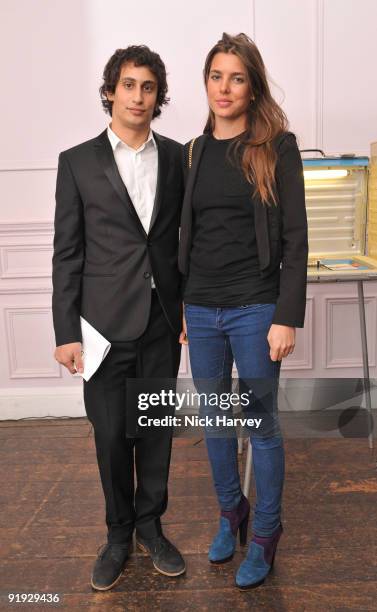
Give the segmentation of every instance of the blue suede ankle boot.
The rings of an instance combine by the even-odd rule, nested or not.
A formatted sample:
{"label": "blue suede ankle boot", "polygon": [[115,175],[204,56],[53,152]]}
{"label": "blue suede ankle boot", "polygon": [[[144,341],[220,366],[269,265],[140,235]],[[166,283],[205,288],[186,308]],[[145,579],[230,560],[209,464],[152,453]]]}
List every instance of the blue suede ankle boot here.
{"label": "blue suede ankle boot", "polygon": [[211,545],[208,556],[211,563],[218,564],[223,563],[229,560],[233,557],[236,546],[237,532],[239,529],[240,544],[245,546],[247,539],[247,531],[250,509],[250,505],[246,497],[242,494],[241,499],[237,507],[230,511],[221,511],[220,522],[220,528]]}
{"label": "blue suede ankle boot", "polygon": [[241,564],[236,575],[236,583],[237,587],[243,590],[255,588],[262,584],[267,576],[270,572],[273,566],[277,545],[283,530],[281,523],[274,534],[269,537],[262,537],[254,535],[248,549],[248,553],[245,559]]}

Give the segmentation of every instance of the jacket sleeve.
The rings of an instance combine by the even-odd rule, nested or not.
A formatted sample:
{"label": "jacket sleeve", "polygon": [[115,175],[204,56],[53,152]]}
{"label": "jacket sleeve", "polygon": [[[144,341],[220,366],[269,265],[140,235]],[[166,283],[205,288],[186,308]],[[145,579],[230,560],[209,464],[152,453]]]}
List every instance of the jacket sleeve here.
{"label": "jacket sleeve", "polygon": [[84,232],[83,209],[81,198],[71,170],[69,162],[65,154],[61,153],[59,157],[56,190],[55,228],[52,278],[53,286],[52,306],[54,327],[57,346],[82,340],[80,321],[81,289],[82,270],[84,261]]}
{"label": "jacket sleeve", "polygon": [[278,157],[276,169],[276,184],[278,192],[281,220],[281,259],[280,282],[280,293],[277,303],[273,323],[295,327],[303,327],[305,316],[308,246],[307,224],[303,170],[302,162],[294,134],[287,132],[278,146]]}

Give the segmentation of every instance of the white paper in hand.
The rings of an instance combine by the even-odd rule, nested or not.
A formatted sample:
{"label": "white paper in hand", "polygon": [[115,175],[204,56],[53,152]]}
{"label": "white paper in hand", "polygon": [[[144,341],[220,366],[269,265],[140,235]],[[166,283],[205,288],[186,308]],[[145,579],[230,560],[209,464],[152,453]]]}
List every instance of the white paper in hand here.
{"label": "white paper in hand", "polygon": [[111,343],[105,338],[91,325],[82,317],[80,318],[82,337],[82,347],[83,353],[84,371],[80,374],[86,382],[91,378],[107,355],[111,347]]}

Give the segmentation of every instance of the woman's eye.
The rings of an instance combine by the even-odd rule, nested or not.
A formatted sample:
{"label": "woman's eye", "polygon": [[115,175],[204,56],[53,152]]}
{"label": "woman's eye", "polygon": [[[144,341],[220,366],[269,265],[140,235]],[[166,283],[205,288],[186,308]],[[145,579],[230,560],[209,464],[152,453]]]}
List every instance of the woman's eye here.
{"label": "woman's eye", "polygon": [[235,77],[234,80],[235,82],[240,84],[243,83],[244,83],[244,79],[241,77]]}
{"label": "woman's eye", "polygon": [[132,87],[132,83],[129,82],[127,83],[128,82],[124,83],[124,87],[127,89],[131,89]]}
{"label": "woman's eye", "polygon": [[219,79],[219,75],[211,75],[211,79],[215,81],[217,81]]}

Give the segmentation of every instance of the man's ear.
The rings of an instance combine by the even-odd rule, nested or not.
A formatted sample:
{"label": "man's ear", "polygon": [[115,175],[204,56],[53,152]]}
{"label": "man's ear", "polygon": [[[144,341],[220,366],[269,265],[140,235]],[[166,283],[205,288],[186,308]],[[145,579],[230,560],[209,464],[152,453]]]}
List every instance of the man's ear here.
{"label": "man's ear", "polygon": [[106,92],[106,96],[109,101],[114,101],[114,93],[107,91]]}

